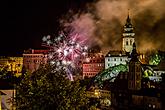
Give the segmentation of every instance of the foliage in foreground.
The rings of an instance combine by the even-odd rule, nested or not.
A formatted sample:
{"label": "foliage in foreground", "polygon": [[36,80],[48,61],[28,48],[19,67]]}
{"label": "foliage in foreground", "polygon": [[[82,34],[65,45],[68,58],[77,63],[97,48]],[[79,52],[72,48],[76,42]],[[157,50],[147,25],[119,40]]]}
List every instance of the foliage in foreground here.
{"label": "foliage in foreground", "polygon": [[86,108],[88,104],[88,99],[85,94],[85,87],[80,87],[79,81],[76,81],[72,82],[66,78],[64,71],[61,69],[62,70],[52,72],[52,67],[47,65],[47,66],[41,68],[35,72],[31,74],[26,74],[19,85],[17,87],[16,102],[17,100],[17,109],[20,110],[55,110],[53,109],[60,110],[75,110],[86,109]]}

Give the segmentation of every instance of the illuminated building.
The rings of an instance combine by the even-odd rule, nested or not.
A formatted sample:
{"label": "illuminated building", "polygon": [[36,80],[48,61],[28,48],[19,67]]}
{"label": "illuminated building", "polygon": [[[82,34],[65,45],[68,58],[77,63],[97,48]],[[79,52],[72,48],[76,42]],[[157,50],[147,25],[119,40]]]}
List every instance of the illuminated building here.
{"label": "illuminated building", "polygon": [[143,80],[142,73],[142,65],[139,60],[138,57],[138,55],[136,51],[136,47],[134,43],[133,48],[131,55],[131,59],[129,63],[129,71],[127,72],[121,72],[116,78],[111,89],[112,99],[112,106],[117,109],[123,109],[132,110],[136,109],[141,110],[148,110],[152,109],[161,110],[162,106],[162,103],[160,97],[160,87],[150,88],[151,87],[142,88],[142,78]]}
{"label": "illuminated building", "polygon": [[92,98],[106,98],[111,99],[111,95],[110,91],[106,90],[97,89],[96,87],[96,89],[87,91],[86,94],[87,92],[87,97]]}
{"label": "illuminated building", "polygon": [[133,27],[131,23],[131,18],[130,20],[129,14],[126,20],[126,24],[124,26],[122,37],[122,50],[119,50],[115,51],[117,50],[113,51],[111,49],[105,57],[105,69],[121,64],[127,64],[125,63],[129,62],[130,53],[131,53],[133,48],[133,44],[135,41],[134,35],[135,35]]}
{"label": "illuminated building", "polygon": [[10,71],[17,74],[21,74],[22,70],[23,62],[23,57],[0,57],[0,69],[4,69],[4,68],[8,70],[6,71]]}
{"label": "illuminated building", "polygon": [[95,53],[95,55],[87,57],[83,62],[83,78],[86,77],[93,77],[94,76],[104,69],[104,56],[99,54],[96,55]]}
{"label": "illuminated building", "polygon": [[129,60],[128,55],[127,56],[124,52],[120,51],[109,51],[107,55],[105,57],[105,69],[109,69],[107,68],[111,67],[121,64],[127,64],[128,60]]}
{"label": "illuminated building", "polygon": [[152,70],[152,75],[148,76],[149,79],[155,82],[159,82],[162,81],[162,76],[161,78],[162,74],[165,74],[165,60],[161,60],[159,64],[154,66],[151,66]]}
{"label": "illuminated building", "polygon": [[90,101],[91,100],[95,102],[97,100],[100,105],[100,108],[109,108],[111,104],[111,92],[107,90],[103,89],[105,90],[101,89],[97,88],[99,87],[94,87],[92,86],[87,92],[86,90],[86,94]]}
{"label": "illuminated building", "polygon": [[129,52],[129,54],[132,50],[133,44],[135,41],[134,35],[135,35],[133,27],[131,23],[131,20],[128,13],[128,16],[126,20],[126,25],[125,23],[124,28],[122,36],[122,51],[127,52]]}
{"label": "illuminated building", "polygon": [[24,50],[23,57],[23,65],[28,71],[32,73],[33,72],[37,70],[41,64],[46,64],[48,59],[47,57],[48,51],[49,50],[38,50],[30,49],[25,51]]}

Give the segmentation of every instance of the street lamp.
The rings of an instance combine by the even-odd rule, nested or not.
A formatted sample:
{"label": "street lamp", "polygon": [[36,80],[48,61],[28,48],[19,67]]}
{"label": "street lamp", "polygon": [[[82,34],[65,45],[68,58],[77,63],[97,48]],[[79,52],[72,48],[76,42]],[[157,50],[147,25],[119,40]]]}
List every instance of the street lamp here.
{"label": "street lamp", "polygon": [[99,90],[95,90],[95,92],[94,93],[97,98],[101,97],[100,96],[100,94]]}

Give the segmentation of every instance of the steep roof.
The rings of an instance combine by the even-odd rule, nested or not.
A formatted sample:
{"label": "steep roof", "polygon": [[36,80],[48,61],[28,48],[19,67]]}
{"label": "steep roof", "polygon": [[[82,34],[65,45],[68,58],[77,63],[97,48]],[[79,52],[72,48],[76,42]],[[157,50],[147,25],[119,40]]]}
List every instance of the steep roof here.
{"label": "steep roof", "polygon": [[105,57],[119,57],[128,56],[126,53],[120,50],[110,50],[106,55]]}

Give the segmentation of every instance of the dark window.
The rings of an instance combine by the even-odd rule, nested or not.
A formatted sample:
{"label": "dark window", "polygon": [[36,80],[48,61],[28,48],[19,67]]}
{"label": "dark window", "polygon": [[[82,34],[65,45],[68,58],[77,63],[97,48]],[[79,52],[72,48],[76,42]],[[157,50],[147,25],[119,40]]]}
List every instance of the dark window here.
{"label": "dark window", "polygon": [[140,80],[140,74],[137,74],[136,79],[139,80]]}
{"label": "dark window", "polygon": [[128,45],[128,41],[126,41],[126,45]]}

